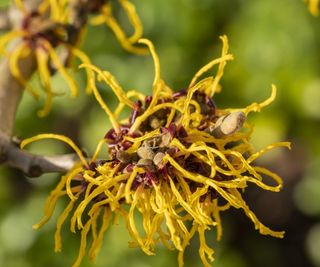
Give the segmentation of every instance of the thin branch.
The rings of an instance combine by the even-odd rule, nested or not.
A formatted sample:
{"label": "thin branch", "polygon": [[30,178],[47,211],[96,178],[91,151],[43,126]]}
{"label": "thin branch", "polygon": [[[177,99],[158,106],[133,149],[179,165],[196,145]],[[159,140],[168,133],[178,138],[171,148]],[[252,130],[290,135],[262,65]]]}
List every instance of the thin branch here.
{"label": "thin branch", "polygon": [[5,161],[5,165],[22,171],[28,176],[33,177],[37,177],[45,173],[50,173],[55,172],[64,173],[71,169],[74,165],[79,160],[76,154],[68,154],[56,156],[46,156],[36,155],[26,151],[20,149],[14,142],[4,135],[0,135],[0,164]]}
{"label": "thin branch", "polygon": [[[15,119],[16,111],[20,102],[24,89],[21,83],[16,80],[11,73],[8,59],[5,58],[0,61],[0,164],[16,168],[31,176],[38,176],[44,173],[51,172],[66,172],[71,168],[77,160],[76,155],[48,156],[43,156],[35,155],[25,151],[20,150],[11,139]],[[72,24],[70,26],[74,28],[74,32],[72,40],[70,40],[70,44],[75,45],[77,41],[82,29],[86,23],[88,14],[82,11],[92,12],[88,7],[89,3],[93,0],[73,0],[73,10],[71,20]],[[20,71],[26,81],[30,78],[36,69],[36,64],[34,56],[31,52],[27,57],[19,60],[19,65]],[[8,20],[10,26],[14,29],[20,29],[23,15],[16,7],[11,6],[6,14],[2,13]],[[34,10],[42,0],[25,0],[24,4],[27,10]],[[21,44],[22,40],[18,40],[10,44],[9,50],[12,51]],[[100,4],[100,1],[95,0]]]}

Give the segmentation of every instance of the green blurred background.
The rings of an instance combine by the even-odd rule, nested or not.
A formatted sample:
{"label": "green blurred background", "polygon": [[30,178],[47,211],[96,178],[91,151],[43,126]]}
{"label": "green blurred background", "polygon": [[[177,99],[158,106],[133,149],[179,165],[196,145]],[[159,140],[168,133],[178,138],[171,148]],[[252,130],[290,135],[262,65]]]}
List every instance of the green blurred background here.
{"label": "green blurred background", "polygon": [[[231,51],[236,59],[228,64],[222,81],[223,91],[214,98],[219,108],[244,107],[252,102],[264,100],[271,93],[271,82],[278,86],[278,96],[275,102],[258,114],[250,114],[249,121],[256,126],[252,141],[258,150],[271,142],[288,140],[292,142],[292,151],[280,149],[263,157],[260,162],[282,175],[285,183],[284,189],[279,193],[265,192],[256,188],[248,188],[245,198],[261,220],[273,229],[286,231],[285,239],[279,239],[259,235],[248,218],[241,211],[231,210],[223,214],[224,235],[221,242],[216,243],[214,230],[208,234],[209,243],[215,248],[215,261],[212,266],[225,267],[285,267],[320,266],[320,102],[320,19],[311,16],[302,0],[134,0],[144,25],[145,35],[153,41],[162,63],[162,77],[172,89],[177,90],[187,86],[194,73],[207,62],[220,54],[221,43],[218,37],[223,34],[228,35]],[[56,175],[45,175],[37,179],[29,179],[16,170],[0,167],[0,267],[11,267],[70,266],[77,257],[80,236],[72,234],[65,226],[63,237],[63,251],[58,254],[53,253],[54,244],[53,237],[56,218],[65,204],[60,201],[53,219],[40,230],[34,231],[30,226],[41,218],[46,197],[60,177]],[[36,117],[37,110],[42,107],[43,102],[37,102],[26,93],[19,108],[15,128],[15,134],[22,137],[28,137],[38,133],[49,132],[64,134],[71,137],[90,154],[110,126],[106,116],[93,98],[82,93],[74,100],[68,97],[68,90],[60,77],[56,76],[53,81],[58,92],[66,92],[65,96],[55,98],[53,109],[49,116],[43,119]],[[83,47],[95,64],[113,73],[125,89],[137,89],[149,94],[153,78],[153,66],[150,57],[141,57],[124,52],[107,26],[89,28]],[[119,224],[106,233],[102,250],[94,266],[121,267],[177,266],[176,254],[158,246],[157,256],[149,257],[138,250],[127,248],[128,237],[124,224]],[[67,147],[57,142],[45,141],[33,144],[29,150],[39,153],[54,154],[66,152]],[[198,241],[194,240],[187,251],[185,258],[186,266],[202,266],[198,256]],[[109,89],[102,86],[101,90],[104,98],[112,104],[114,100]],[[84,89],[85,77],[81,72],[74,75]],[[120,19],[130,31],[125,15],[119,12]],[[93,266],[85,259],[82,266]],[[2,0],[0,5],[5,5],[7,1]],[[33,82],[37,84],[36,76]]]}

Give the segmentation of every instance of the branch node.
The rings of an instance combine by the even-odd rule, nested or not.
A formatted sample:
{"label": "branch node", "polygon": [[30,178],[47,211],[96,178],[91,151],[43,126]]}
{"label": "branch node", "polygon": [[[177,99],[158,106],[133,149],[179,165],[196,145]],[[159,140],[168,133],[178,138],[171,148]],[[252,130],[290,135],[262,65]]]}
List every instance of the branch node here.
{"label": "branch node", "polygon": [[26,173],[27,176],[32,177],[38,177],[43,174],[43,170],[42,169],[39,165],[35,164],[36,165],[31,165],[29,168],[28,173]]}

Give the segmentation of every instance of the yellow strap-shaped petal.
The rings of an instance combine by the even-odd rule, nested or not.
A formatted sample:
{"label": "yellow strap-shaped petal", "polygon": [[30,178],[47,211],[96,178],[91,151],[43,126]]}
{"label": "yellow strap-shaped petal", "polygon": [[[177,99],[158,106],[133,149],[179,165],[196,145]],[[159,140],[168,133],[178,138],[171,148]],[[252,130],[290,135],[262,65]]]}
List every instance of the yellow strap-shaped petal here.
{"label": "yellow strap-shaped petal", "polygon": [[71,139],[65,136],[56,134],[40,134],[33,137],[25,139],[22,141],[20,146],[22,150],[26,145],[39,140],[48,139],[54,139],[59,140],[68,144],[76,153],[83,164],[88,167],[88,163],[86,159],[85,159],[81,150]]}

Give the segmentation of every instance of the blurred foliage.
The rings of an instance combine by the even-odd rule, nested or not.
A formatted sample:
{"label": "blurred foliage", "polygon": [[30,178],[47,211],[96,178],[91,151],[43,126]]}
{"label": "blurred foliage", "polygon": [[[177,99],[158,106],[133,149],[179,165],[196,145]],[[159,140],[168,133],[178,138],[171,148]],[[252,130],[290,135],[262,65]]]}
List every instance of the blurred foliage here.
{"label": "blurred foliage", "polygon": [[[136,0],[135,3],[145,28],[145,36],[154,42],[162,64],[162,76],[169,85],[176,90],[186,87],[194,73],[204,64],[218,55],[221,46],[218,36],[225,33],[229,38],[230,50],[235,56],[235,61],[228,63],[222,83],[223,91],[214,98],[219,107],[242,107],[252,102],[264,100],[270,94],[272,82],[278,86],[278,99],[260,114],[254,114],[249,119],[255,126],[255,133],[252,141],[257,149],[271,142],[289,140],[294,144],[291,152],[281,151],[264,157],[264,164],[281,174],[285,182],[284,190],[276,195],[248,189],[247,199],[262,221],[274,228],[287,231],[285,238],[281,240],[262,236],[255,232],[249,220],[239,212],[233,211],[223,217],[224,235],[220,243],[216,244],[214,231],[210,233],[211,245],[216,249],[214,266],[224,267],[281,266],[320,266],[320,230],[319,226],[320,210],[320,104],[320,18],[311,16],[302,0],[200,0],[164,0],[160,1]],[[40,231],[32,230],[31,225],[41,217],[45,198],[59,178],[55,175],[47,175],[38,179],[29,179],[19,172],[0,167],[0,266],[11,267],[70,266],[77,254],[80,238],[64,229],[63,251],[58,255],[53,252],[53,234],[55,226],[55,218]],[[26,137],[45,132],[53,132],[68,135],[91,153],[110,126],[106,116],[92,96],[81,93],[79,98],[71,99],[66,95],[54,99],[52,112],[45,119],[37,118],[36,112],[42,105],[26,93],[17,114],[15,135]],[[145,93],[150,92],[153,76],[152,58],[132,55],[123,51],[108,28],[101,26],[88,29],[83,47],[94,63],[114,74],[125,89],[138,89]],[[95,266],[140,267],[159,266],[177,266],[176,254],[159,246],[157,256],[149,257],[137,249],[130,249],[126,246],[129,238],[124,230],[125,225],[121,223],[106,234],[104,245]],[[55,154],[65,152],[65,147],[57,142],[38,142],[31,148],[33,152]],[[186,252],[186,266],[201,266],[197,253],[197,239]],[[112,105],[113,98],[107,86],[101,86],[103,97]],[[66,86],[58,75],[54,80],[57,90],[64,92]],[[84,86],[85,75],[74,68],[75,76]],[[81,266],[92,266],[86,259]],[[125,14],[120,15],[125,25],[126,21]],[[36,87],[38,77],[34,77],[33,82]],[[1,6],[9,1],[0,1]]]}

